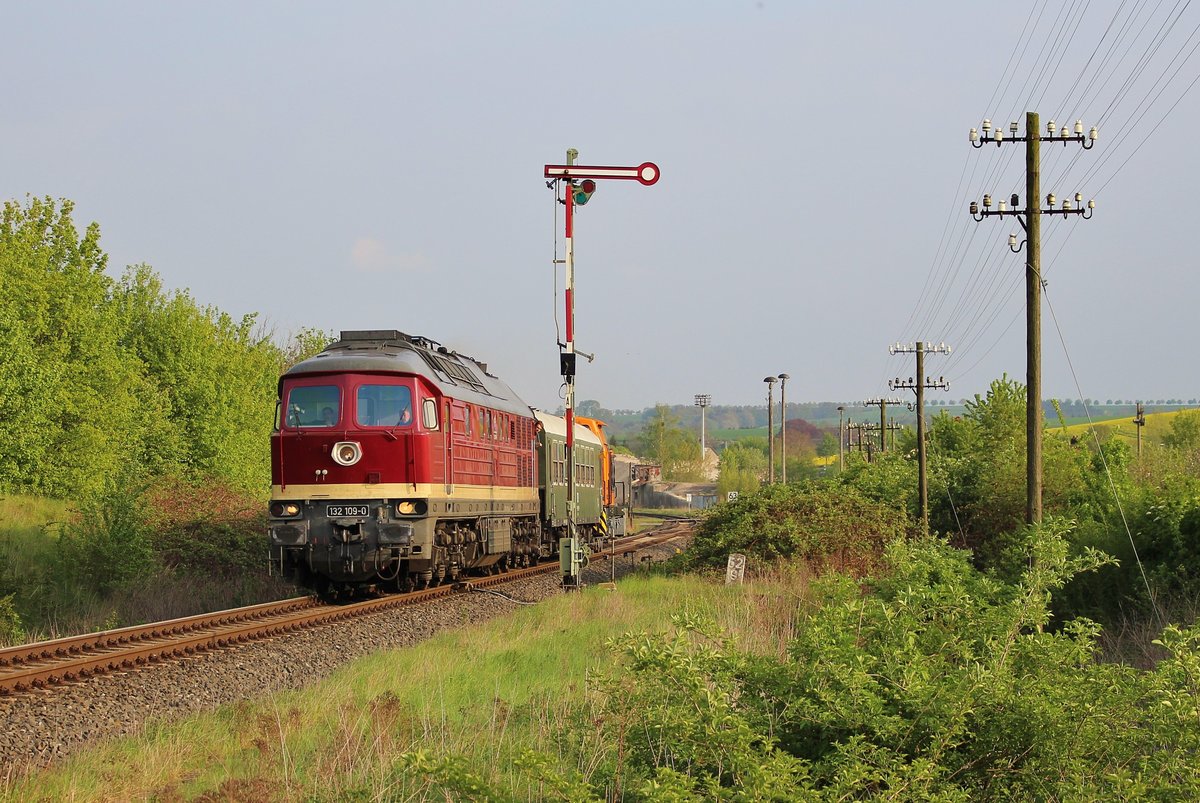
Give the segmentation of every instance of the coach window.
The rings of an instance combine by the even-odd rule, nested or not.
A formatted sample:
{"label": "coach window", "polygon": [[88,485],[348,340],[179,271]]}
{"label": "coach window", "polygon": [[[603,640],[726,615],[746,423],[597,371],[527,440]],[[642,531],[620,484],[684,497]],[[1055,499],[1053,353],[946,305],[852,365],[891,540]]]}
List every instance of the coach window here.
{"label": "coach window", "polygon": [[341,390],[335,385],[316,385],[314,386],[292,386],[288,392],[286,406],[286,426],[290,428],[334,427],[340,419],[341,407]]}
{"label": "coach window", "polygon": [[405,426],[411,424],[413,417],[411,391],[409,387],[402,385],[362,385],[357,388],[356,399],[356,422],[359,426],[372,427],[388,427]]}

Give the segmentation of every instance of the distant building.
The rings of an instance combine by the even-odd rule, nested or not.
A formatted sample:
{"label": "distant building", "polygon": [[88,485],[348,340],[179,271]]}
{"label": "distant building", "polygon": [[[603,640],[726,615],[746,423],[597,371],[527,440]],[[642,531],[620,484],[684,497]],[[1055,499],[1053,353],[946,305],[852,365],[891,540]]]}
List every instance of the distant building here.
{"label": "distant building", "polygon": [[636,463],[631,465],[632,477],[632,484],[635,486],[649,482],[661,481],[662,475],[662,466],[658,464],[644,463]]}

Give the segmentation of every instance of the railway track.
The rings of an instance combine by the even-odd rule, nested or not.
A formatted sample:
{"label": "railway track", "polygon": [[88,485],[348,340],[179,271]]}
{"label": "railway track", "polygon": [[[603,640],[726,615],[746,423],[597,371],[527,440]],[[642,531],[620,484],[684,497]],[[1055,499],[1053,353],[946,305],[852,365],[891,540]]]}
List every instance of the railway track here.
{"label": "railway track", "polygon": [[[514,582],[532,576],[560,571],[556,561],[404,594],[396,594],[345,605],[328,604],[312,597],[302,597],[208,614],[37,643],[0,650],[0,695],[21,693],[87,679],[99,674],[128,670],[286,634],[402,606],[418,604],[449,595]],[[648,532],[619,539],[611,548],[591,555],[591,559],[614,559],[691,532],[691,523],[673,520]]]}
{"label": "railway track", "polygon": [[676,514],[660,512],[640,511],[635,511],[631,514],[635,517],[646,518],[672,522],[683,521],[689,521],[694,522],[700,520],[693,514]]}

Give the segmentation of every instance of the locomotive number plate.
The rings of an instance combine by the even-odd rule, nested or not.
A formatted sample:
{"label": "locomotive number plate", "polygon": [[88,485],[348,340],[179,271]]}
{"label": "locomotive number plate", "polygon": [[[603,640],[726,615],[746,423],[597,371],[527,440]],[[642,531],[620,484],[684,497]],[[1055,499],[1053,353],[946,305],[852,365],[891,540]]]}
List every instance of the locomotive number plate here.
{"label": "locomotive number plate", "polygon": [[327,505],[326,510],[327,517],[365,517],[369,515],[369,505]]}

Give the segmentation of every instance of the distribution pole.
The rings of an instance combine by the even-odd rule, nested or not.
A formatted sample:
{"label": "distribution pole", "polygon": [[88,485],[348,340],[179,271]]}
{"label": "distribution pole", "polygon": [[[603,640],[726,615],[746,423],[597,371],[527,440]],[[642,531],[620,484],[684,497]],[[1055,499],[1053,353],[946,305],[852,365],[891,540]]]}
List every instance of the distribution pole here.
{"label": "distribution pole", "polygon": [[890,354],[916,353],[916,377],[903,381],[898,377],[888,382],[889,389],[909,388],[916,391],[916,404],[918,452],[919,516],[923,533],[928,533],[928,491],[926,442],[924,412],[924,392],[925,388],[949,390],[949,383],[942,377],[933,382],[924,372],[924,357],[926,353],[950,354],[951,349],[943,343],[927,348],[925,342],[917,341],[914,346],[897,344],[889,347]]}
{"label": "distribution pole", "polygon": [[774,447],[773,416],[773,387],[778,378],[774,376],[767,376],[763,381],[768,384],[768,402],[767,406],[768,412],[768,453],[769,459],[768,484],[774,484]]}
{"label": "distribution pole", "polygon": [[[1027,335],[1027,406],[1026,414],[1027,458],[1027,489],[1026,522],[1031,525],[1042,521],[1042,446],[1043,420],[1041,382],[1041,270],[1040,215],[1027,215],[1026,225],[1027,241],[1026,281]],[[1026,197],[1032,207],[1040,203],[1040,126],[1038,113],[1028,112],[1026,122]]]}
{"label": "distribution pole", "polygon": [[900,399],[879,397],[881,398],[870,399],[863,402],[863,406],[878,406],[880,409],[880,452],[885,454],[886,450],[885,435],[889,428],[887,420],[886,411],[889,404],[896,405],[902,403]]}
{"label": "distribution pole", "polygon": [[851,451],[857,451],[861,456],[866,450],[866,442],[864,436],[864,429],[868,426],[864,423],[853,422],[852,420],[847,423],[849,446]]}
{"label": "distribution pole", "polygon": [[[1019,211],[1019,196],[1012,195],[1011,209],[1007,209],[1004,201],[999,201],[996,210],[991,209],[992,197],[984,194],[982,212],[975,201],[970,202],[970,213],[978,222],[987,216],[1014,216],[1024,228],[1027,238],[1026,282],[1027,328],[1027,467],[1026,523],[1036,524],[1042,521],[1042,448],[1043,420],[1041,390],[1041,346],[1040,301],[1044,279],[1041,274],[1040,219],[1042,214],[1080,215],[1089,220],[1095,207],[1095,201],[1090,199],[1084,208],[1082,193],[1075,193],[1075,204],[1064,197],[1061,209],[1055,209],[1055,195],[1051,193],[1046,196],[1047,209],[1041,209],[1040,174],[1040,142],[1076,142],[1086,149],[1093,147],[1097,138],[1097,128],[1093,126],[1085,140],[1082,121],[1076,120],[1073,135],[1069,135],[1067,125],[1056,130],[1054,120],[1047,123],[1048,136],[1040,136],[1040,118],[1036,112],[1027,112],[1025,136],[1018,137],[1019,124],[1015,121],[1010,124],[1010,141],[1026,143],[1026,209]],[[1000,127],[992,129],[990,119],[982,123],[982,139],[973,127],[970,132],[970,142],[977,148],[990,141],[998,146],[1006,140]],[[1009,238],[1009,248],[1018,253],[1017,235],[1013,232]]]}
{"label": "distribution pole", "polygon": [[1146,423],[1143,402],[1136,402],[1136,415],[1133,421],[1136,429],[1137,439],[1137,456],[1140,462],[1142,454],[1142,429]]}
{"label": "distribution pole", "polygon": [[778,377],[781,383],[781,482],[786,485],[787,481],[786,452],[786,405],[785,396],[786,382],[791,376],[785,373],[781,373]]}
{"label": "distribution pole", "polygon": [[845,434],[843,426],[843,418],[845,407],[839,404],[838,409],[839,415],[839,452],[838,456],[839,462],[839,475],[844,469],[844,454]]}

